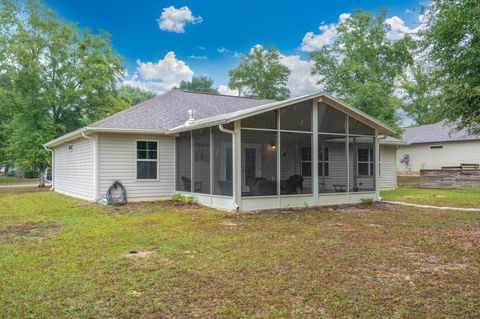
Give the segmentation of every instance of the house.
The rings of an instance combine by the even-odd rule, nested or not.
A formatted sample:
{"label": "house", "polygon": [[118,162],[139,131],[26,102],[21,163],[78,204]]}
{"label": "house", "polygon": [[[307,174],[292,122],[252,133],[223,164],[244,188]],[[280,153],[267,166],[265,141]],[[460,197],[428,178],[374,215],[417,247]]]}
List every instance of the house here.
{"label": "house", "polygon": [[397,156],[397,171],[400,173],[414,173],[418,172],[422,169],[438,169],[445,167],[459,166],[462,164],[480,164],[480,136],[476,136],[468,133],[465,129],[457,131],[455,126],[445,121],[441,121],[433,124],[410,127],[405,128],[402,139],[407,143],[398,147]]}
{"label": "house", "polygon": [[391,128],[362,112],[327,94],[319,93],[283,101],[277,101],[192,92],[175,89],[46,143],[44,147],[52,151],[53,188],[60,193],[92,201],[102,198],[116,179],[125,186],[129,202],[167,199],[174,193],[194,195],[201,204],[217,208],[251,210],[267,208],[292,207],[358,202],[364,198],[379,199],[380,188],[396,188],[396,152],[399,141],[392,139],[383,145],[382,137],[394,133]]}

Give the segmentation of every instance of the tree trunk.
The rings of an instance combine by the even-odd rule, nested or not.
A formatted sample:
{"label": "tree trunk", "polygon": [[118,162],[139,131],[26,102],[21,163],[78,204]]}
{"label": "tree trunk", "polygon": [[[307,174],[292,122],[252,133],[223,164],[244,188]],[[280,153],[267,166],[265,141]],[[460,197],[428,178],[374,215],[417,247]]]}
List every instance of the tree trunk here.
{"label": "tree trunk", "polygon": [[40,169],[39,179],[39,183],[38,187],[45,187],[45,176],[44,171],[45,171],[44,169]]}

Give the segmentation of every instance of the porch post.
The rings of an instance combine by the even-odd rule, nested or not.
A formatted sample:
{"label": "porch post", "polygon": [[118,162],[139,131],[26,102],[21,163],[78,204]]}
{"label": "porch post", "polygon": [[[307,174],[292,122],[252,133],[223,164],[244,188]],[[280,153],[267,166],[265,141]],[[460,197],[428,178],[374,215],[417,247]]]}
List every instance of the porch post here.
{"label": "porch post", "polygon": [[380,168],[380,158],[378,132],[375,128],[375,142],[374,140],[375,146],[374,151],[375,163],[375,167],[374,171],[375,177],[374,175],[375,186],[376,196],[376,200],[380,200],[380,187],[379,182]]}
{"label": "porch post", "polygon": [[233,170],[232,175],[233,180],[232,182],[233,202],[237,205],[236,209],[241,209],[241,178],[242,174],[241,161],[241,125],[240,120],[234,121],[234,133],[232,136],[233,140],[232,141],[232,166]]}
{"label": "porch post", "polygon": [[311,151],[312,161],[312,175],[311,179],[312,181],[313,201],[314,205],[319,205],[319,198],[318,167],[318,107],[319,99],[313,99],[312,104],[312,115],[313,119],[312,124],[312,143],[311,147],[312,147]]}
{"label": "porch post", "polygon": [[348,204],[350,201],[350,149],[349,124],[349,115],[345,116],[345,122],[346,138],[345,149],[346,147],[345,153],[346,151],[346,177],[347,181],[346,185],[347,199]]}

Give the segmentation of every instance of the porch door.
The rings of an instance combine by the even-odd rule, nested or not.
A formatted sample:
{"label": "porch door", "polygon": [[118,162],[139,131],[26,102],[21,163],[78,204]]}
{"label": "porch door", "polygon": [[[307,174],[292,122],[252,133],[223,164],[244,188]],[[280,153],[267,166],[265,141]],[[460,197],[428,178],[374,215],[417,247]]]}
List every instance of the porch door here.
{"label": "porch door", "polygon": [[242,147],[242,192],[251,191],[248,187],[247,181],[251,178],[258,177],[256,176],[261,176],[261,144],[243,144]]}

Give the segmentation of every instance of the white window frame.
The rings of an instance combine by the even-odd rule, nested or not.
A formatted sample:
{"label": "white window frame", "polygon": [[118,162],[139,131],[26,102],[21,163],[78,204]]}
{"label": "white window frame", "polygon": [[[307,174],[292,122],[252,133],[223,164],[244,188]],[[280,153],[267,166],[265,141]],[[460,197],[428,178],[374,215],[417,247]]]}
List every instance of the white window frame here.
{"label": "white window frame", "polygon": [[[136,139],[135,142],[135,181],[150,182],[154,182],[159,180],[159,142],[158,140],[140,139]],[[157,146],[157,155],[156,159],[138,159],[138,142],[155,142]],[[156,176],[155,178],[151,178],[145,179],[146,178],[139,179],[138,176],[138,170],[137,166],[139,161],[146,162],[156,162]]]}
{"label": "white window frame", "polygon": [[[329,177],[329,170],[330,166],[329,164],[329,160],[324,160],[325,149],[329,152],[329,148],[328,146],[320,146],[319,144],[319,148],[321,147],[322,149],[322,160],[319,159],[317,165],[321,163],[322,163],[322,172],[318,172],[320,177]],[[302,177],[312,177],[313,173],[313,166],[311,170],[312,175],[308,176],[304,175],[303,172],[303,163],[310,163],[312,166],[313,161],[311,160],[303,160],[303,154],[301,154],[301,173]],[[324,176],[323,174],[325,170],[324,164],[328,164],[328,168],[327,172],[328,174]],[[308,148],[307,146],[304,146],[300,148],[302,153],[304,148]],[[311,154],[312,156],[312,160],[313,158],[313,154]],[[330,158],[330,155],[327,157]],[[318,153],[318,148],[317,151]]]}
{"label": "white window frame", "polygon": [[[369,177],[374,176],[374,167],[372,168],[374,165],[375,158],[374,153],[374,148],[369,148],[361,147],[357,149],[357,176],[362,177]],[[361,150],[367,150],[368,152],[368,160],[364,161],[360,161],[359,156],[359,151]],[[362,174],[361,175],[359,170],[360,164],[367,164],[368,166],[368,174],[366,175]]]}

